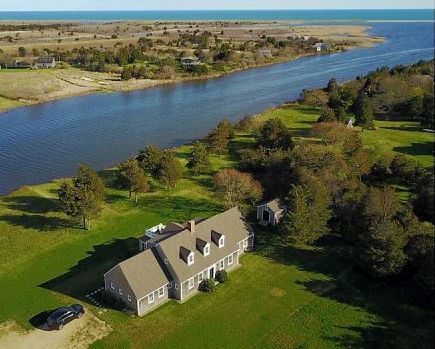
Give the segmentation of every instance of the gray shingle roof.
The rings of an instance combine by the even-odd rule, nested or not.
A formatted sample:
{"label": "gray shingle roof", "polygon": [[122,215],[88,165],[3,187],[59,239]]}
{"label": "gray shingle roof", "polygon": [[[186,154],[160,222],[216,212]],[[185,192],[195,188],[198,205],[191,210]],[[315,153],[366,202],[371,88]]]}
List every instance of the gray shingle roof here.
{"label": "gray shingle roof", "polygon": [[138,254],[118,264],[110,273],[114,272],[118,272],[122,273],[129,285],[136,298],[139,299],[149,294],[149,293],[166,284],[170,281],[167,276],[162,266],[151,249],[149,249]]}
{"label": "gray shingle roof", "polygon": [[286,208],[286,207],[282,200],[278,198],[262,204],[258,205],[261,206],[265,205],[275,213],[279,212]]}
{"label": "gray shingle roof", "polygon": [[[197,274],[206,268],[222,259],[238,249],[238,242],[251,235],[252,231],[245,219],[237,208],[233,208],[202,221],[196,225],[194,234],[186,229],[160,243],[159,247],[169,262],[175,274],[174,276],[181,281],[183,281]],[[194,263],[188,266],[186,261],[180,255],[180,247],[195,252]],[[210,243],[210,254],[205,257],[197,247],[197,238]],[[225,246],[219,249],[216,237],[221,235],[225,235]]]}

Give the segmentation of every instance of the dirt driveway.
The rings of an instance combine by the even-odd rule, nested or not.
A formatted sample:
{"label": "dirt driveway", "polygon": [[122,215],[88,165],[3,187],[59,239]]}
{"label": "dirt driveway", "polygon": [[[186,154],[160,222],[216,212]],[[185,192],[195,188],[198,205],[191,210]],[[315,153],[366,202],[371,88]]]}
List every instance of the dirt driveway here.
{"label": "dirt driveway", "polygon": [[94,316],[93,314],[86,312],[82,318],[75,320],[68,324],[61,331],[55,330],[51,331],[44,325],[39,329],[32,330],[27,332],[22,330],[16,323],[11,322],[5,323],[0,325],[0,349],[55,349],[59,348],[66,349],[84,349],[97,340],[103,338],[111,332],[111,328],[104,322]]}

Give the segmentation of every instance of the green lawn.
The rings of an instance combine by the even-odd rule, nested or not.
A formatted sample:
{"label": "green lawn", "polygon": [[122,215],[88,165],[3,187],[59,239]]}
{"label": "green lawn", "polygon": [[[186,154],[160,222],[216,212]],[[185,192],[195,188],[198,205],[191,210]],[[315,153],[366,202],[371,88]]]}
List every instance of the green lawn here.
{"label": "green lawn", "polygon": [[19,107],[24,105],[24,103],[14,100],[13,100],[0,96],[0,112],[8,110],[14,108]]}
{"label": "green lawn", "polygon": [[[324,246],[313,249],[296,249],[269,242],[266,231],[260,231],[258,250],[243,257],[243,266],[230,274],[230,283],[220,286],[213,295],[199,294],[183,305],[172,301],[143,318],[130,317],[112,310],[97,316],[109,324],[114,330],[109,336],[94,344],[94,348],[361,348],[431,348],[433,344],[433,314],[409,304],[399,290],[365,279],[351,263],[343,258],[340,246]],[[182,221],[192,217],[209,216],[224,209],[210,191],[210,176],[192,177],[188,173],[176,189],[168,190],[157,187],[155,191],[140,198],[137,204],[127,199],[127,193],[111,188],[107,190],[108,199],[101,216],[94,224],[93,231],[85,232],[60,213],[56,196],[57,182],[24,188],[0,199],[0,322],[13,319],[27,329],[33,328],[28,321],[40,312],[65,304],[80,301],[96,313],[98,309],[87,303],[86,294],[102,285],[102,274],[118,262],[126,258],[136,251],[137,243],[134,237],[140,236],[147,227],[172,220]],[[317,110],[284,108],[268,112],[263,117],[279,116],[301,136],[307,135],[308,128],[317,118]],[[214,170],[233,165],[236,155],[234,151],[252,145],[252,135],[238,134],[232,145],[233,152],[227,157],[212,157]],[[186,163],[191,146],[177,148],[178,156]],[[114,175],[113,169],[101,173],[109,186]]]}
{"label": "green lawn", "polygon": [[[404,154],[415,160],[420,162],[423,166],[434,166],[434,157],[435,133],[424,132],[420,123],[411,121],[375,121],[376,130],[364,130],[362,133],[360,128],[356,128],[360,133],[363,139],[365,146],[379,156],[393,156],[397,154]],[[304,137],[308,135],[309,129],[317,120],[320,114],[320,110],[316,108],[305,107],[295,108],[290,106],[271,110],[266,112],[259,116],[259,119],[265,119],[275,117],[280,118],[287,126],[292,128],[297,135]]]}

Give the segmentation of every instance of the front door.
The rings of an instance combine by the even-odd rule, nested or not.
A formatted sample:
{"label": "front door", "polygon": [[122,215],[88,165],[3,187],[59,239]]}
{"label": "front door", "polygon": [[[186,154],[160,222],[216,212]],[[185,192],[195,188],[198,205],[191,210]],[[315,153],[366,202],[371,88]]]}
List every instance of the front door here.
{"label": "front door", "polygon": [[268,210],[263,210],[262,219],[267,222],[269,223],[270,221],[270,214]]}
{"label": "front door", "polygon": [[214,267],[213,267],[209,269],[209,278],[212,279],[214,278]]}

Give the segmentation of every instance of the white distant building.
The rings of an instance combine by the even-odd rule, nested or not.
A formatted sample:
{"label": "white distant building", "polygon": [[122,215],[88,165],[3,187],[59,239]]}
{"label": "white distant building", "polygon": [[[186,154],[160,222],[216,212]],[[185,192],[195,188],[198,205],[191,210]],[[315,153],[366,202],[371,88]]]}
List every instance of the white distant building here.
{"label": "white distant building", "polygon": [[318,52],[329,50],[330,48],[328,44],[319,42],[320,43],[315,43],[313,47]]}
{"label": "white distant building", "polygon": [[258,50],[258,54],[261,55],[265,57],[272,57],[272,53],[270,49],[264,48]]}

